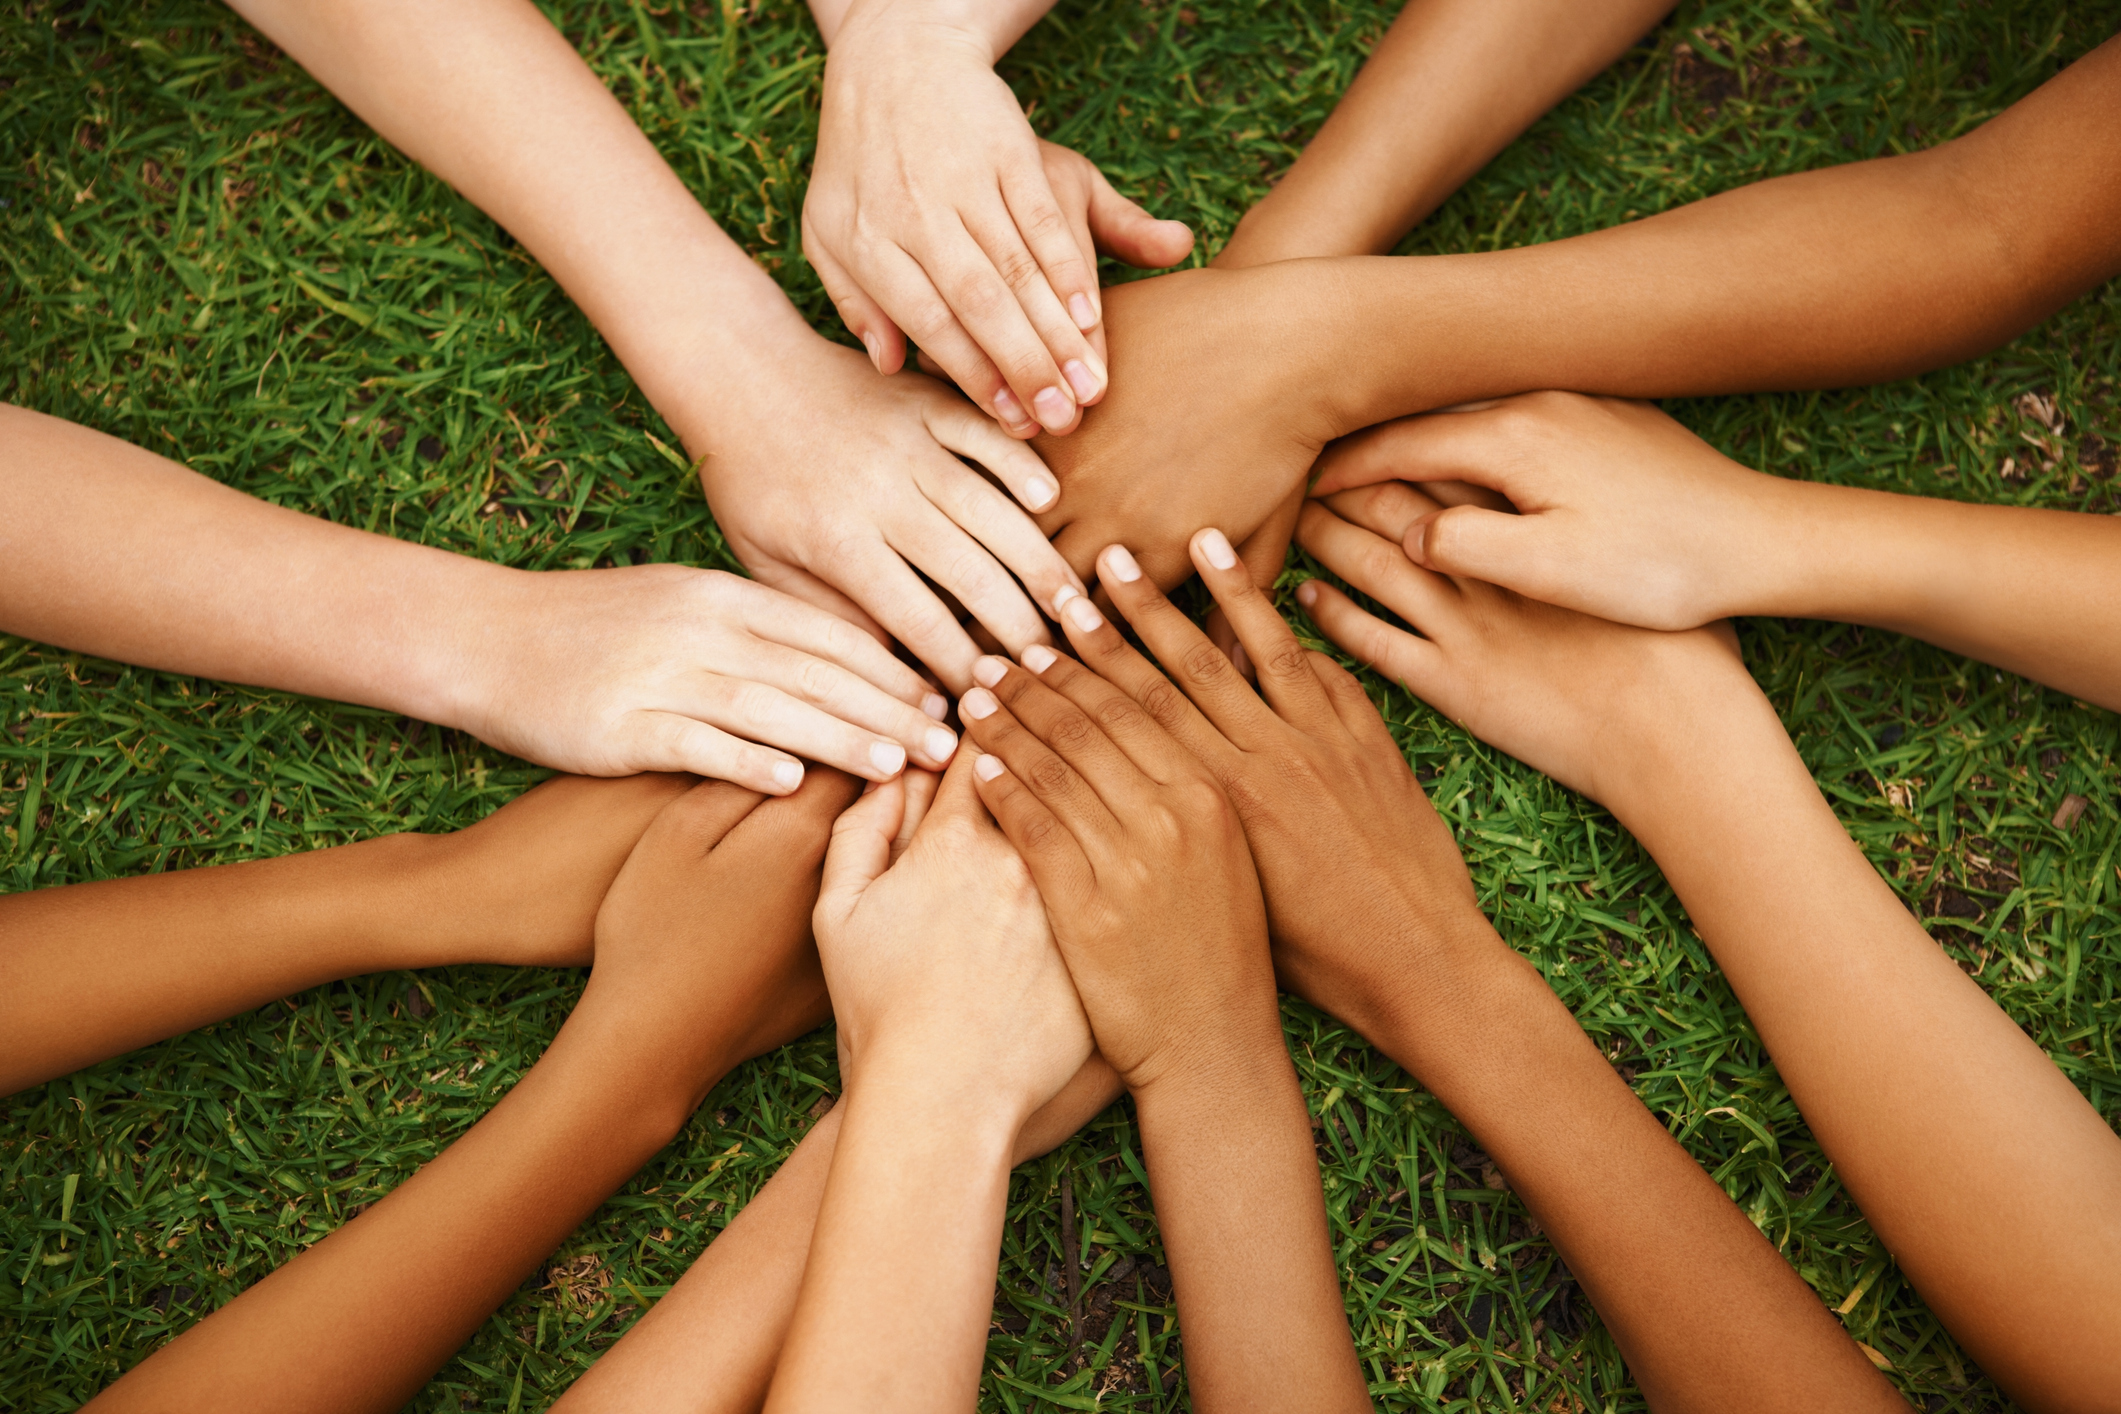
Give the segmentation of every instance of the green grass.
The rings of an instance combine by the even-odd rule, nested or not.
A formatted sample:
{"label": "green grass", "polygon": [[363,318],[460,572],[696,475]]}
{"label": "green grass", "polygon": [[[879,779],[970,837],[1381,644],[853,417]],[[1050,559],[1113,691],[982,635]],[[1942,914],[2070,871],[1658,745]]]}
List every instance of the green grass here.
{"label": "green grass", "polygon": [[[199,0],[16,4],[0,18],[0,396],[140,442],[275,503],[522,566],[731,561],[669,435],[568,300],[484,217],[396,156],[226,11]],[[440,1151],[538,1057],[581,986],[579,973],[467,968],[333,985],[0,1101],[0,1407],[66,1410]],[[2121,849],[2115,716],[1918,643],[1836,625],[1758,621],[1744,627],[1747,655],[1853,834],[1995,996],[2108,1116],[2120,1116]],[[1844,1319],[1926,1409],[1982,1410],[2006,1404],[1939,1328],[1845,1196],[1658,870],[1604,812],[1479,745],[1394,689],[1375,689],[1467,853],[1485,905],[1662,1117],[1833,1307],[1861,1289]],[[2109,14],[2093,4],[1688,0],[1677,18],[1500,157],[1407,242],[1409,251],[1485,250],[1588,230],[1766,176],[1926,144],[1978,124],[2104,37]],[[390,830],[460,828],[538,778],[519,761],[383,714],[122,667],[0,636],[0,888],[22,889],[320,847]],[[1292,1002],[1287,1029],[1312,1106],[1348,1304],[1383,1409],[1642,1408],[1609,1339],[1568,1295],[1557,1259],[1433,1099],[1331,1020]],[[1327,111],[1391,9],[1381,2],[1067,0],[1006,65],[1041,129],[1086,151],[1156,211],[1196,222],[1211,252]],[[1994,357],[1921,379],[1855,392],[1685,402],[1674,411],[1732,454],[1780,473],[1938,495],[2115,512],[2121,295],[2109,285]],[[838,1080],[828,1034],[742,1067],[669,1150],[569,1242],[412,1405],[419,1410],[542,1408],[656,1296],[766,1178]],[[1122,1106],[1015,1179],[985,1409],[1175,1407],[1177,1345],[1130,1117]],[[579,0],[564,21],[681,174],[817,320],[828,308],[798,249],[796,218],[814,130],[819,44],[791,0],[668,8]],[[1068,1354],[1060,1260],[1065,1185],[1089,1318],[1079,1358]],[[2017,409],[2024,393],[2052,394],[2068,428],[2054,437]],[[2047,823],[2067,792],[2092,801],[2069,833]]]}

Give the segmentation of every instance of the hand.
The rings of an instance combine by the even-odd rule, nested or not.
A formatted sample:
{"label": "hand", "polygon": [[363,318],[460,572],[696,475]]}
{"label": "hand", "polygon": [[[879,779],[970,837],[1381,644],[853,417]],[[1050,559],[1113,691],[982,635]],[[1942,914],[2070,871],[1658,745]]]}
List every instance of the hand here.
{"label": "hand", "polygon": [[966,685],[978,650],[951,607],[920,579],[927,575],[1012,651],[1050,640],[1039,608],[1081,583],[1036,525],[957,455],[977,461],[1028,505],[1051,505],[1056,485],[1038,456],[943,386],[916,373],[879,377],[858,354],[807,335],[773,389],[724,410],[711,438],[685,430],[688,446],[709,447],[700,478],[731,549],[758,580],[901,642],[954,692]]}
{"label": "hand", "polygon": [[1415,521],[1441,508],[1403,483],[1392,482],[1306,504],[1297,539],[1323,566],[1402,616],[1419,634],[1389,626],[1319,580],[1298,587],[1298,598],[1326,638],[1383,673],[1479,737],[1586,795],[1615,808],[1618,791],[1643,779],[1644,753],[1683,749],[1689,734],[1741,712],[1775,718],[1745,668],[1727,623],[1676,634],[1637,629],[1545,604],[1476,580],[1443,576],[1410,562],[1398,543]]}
{"label": "hand", "polygon": [[[836,823],[815,919],[848,1074],[861,1075],[874,1056],[914,1059],[943,1085],[974,1087],[1012,1110],[1011,1131],[1063,1089],[1091,1055],[1090,1032],[1028,871],[980,805],[964,761],[944,778],[930,808],[920,809],[924,788],[895,781],[870,792]],[[906,839],[895,860],[893,844]]]}
{"label": "hand", "polygon": [[[1119,689],[1088,675],[1062,676],[1062,692],[1039,681],[1062,661],[1051,649],[1035,648],[1025,654],[1029,670],[984,657],[974,671],[983,685],[966,694],[960,708],[983,753],[972,765],[983,798],[1031,869],[1101,1052],[1135,1094],[1173,1073],[1197,1073],[1231,1048],[1280,1047],[1279,1023],[1260,891],[1238,818],[1205,767]],[[1067,608],[1080,615],[1089,603],[1078,595]]]}
{"label": "hand", "polygon": [[1685,630],[1771,602],[1777,582],[1803,563],[1797,547],[1803,528],[1784,515],[1789,485],[1733,463],[1650,404],[1544,392],[1383,424],[1343,456],[1322,458],[1315,496],[1391,479],[1428,483],[1461,479],[1505,497],[1505,504],[1450,504],[1414,519],[1403,535],[1408,557],[1437,573],[1477,578],[1559,606],[1646,628]]}
{"label": "hand", "polygon": [[1240,540],[1249,536],[1299,489],[1320,449],[1341,431],[1327,402],[1334,368],[1347,357],[1313,327],[1312,312],[1342,295],[1333,262],[1292,261],[1242,270],[1190,270],[1107,289],[1104,315],[1113,350],[1113,390],[1075,435],[1036,444],[1062,486],[1061,502],[1038,518],[1062,555],[1085,577],[1104,546],[1125,541],[1155,583],[1169,588],[1190,573],[1186,541],[1203,524],[1221,524]]}
{"label": "hand", "polygon": [[831,1008],[810,927],[832,820],[855,794],[854,779],[832,770],[816,770],[793,796],[773,801],[725,782],[705,782],[670,803],[650,826],[616,878],[596,918],[596,962],[577,1013],[599,1053],[619,1045],[651,1056],[658,1086],[680,1089],[679,1124],[727,1068],[806,1033],[830,1018]]}
{"label": "hand", "polygon": [[1431,806],[1362,685],[1328,657],[1302,648],[1220,531],[1205,530],[1191,544],[1192,561],[1258,672],[1257,694],[1209,639],[1144,576],[1126,548],[1110,546],[1097,561],[1100,582],[1150,651],[1183,685],[1183,695],[1109,623],[1085,630],[1073,614],[1063,618],[1081,663],[1059,658],[1041,673],[1042,681],[1071,697],[1086,699],[1100,677],[1147,710],[1212,773],[1237,810],[1261,877],[1281,984],[1376,1039],[1408,989],[1443,974],[1429,964],[1446,944],[1455,963],[1471,948],[1485,962],[1508,954],[1480,913],[1471,881],[1449,831]]}
{"label": "hand", "polygon": [[1191,233],[1179,222],[1158,222],[1117,194],[1086,159],[1038,139],[1007,86],[992,69],[1006,40],[992,32],[996,15],[948,16],[927,0],[865,0],[852,6],[830,44],[817,153],[802,216],[803,247],[850,330],[861,338],[879,372],[894,373],[905,361],[905,330],[976,403],[1017,436],[1070,432],[1107,386],[1095,252],[1099,245],[1134,263],[1167,267],[1191,250]]}

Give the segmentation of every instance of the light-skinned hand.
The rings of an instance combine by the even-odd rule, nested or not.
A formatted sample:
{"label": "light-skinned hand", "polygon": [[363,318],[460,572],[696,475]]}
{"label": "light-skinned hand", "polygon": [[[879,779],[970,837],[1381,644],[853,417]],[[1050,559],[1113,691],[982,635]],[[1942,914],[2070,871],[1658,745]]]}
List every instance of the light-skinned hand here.
{"label": "light-skinned hand", "polygon": [[1191,251],[1192,235],[1182,223],[1157,220],[1115,192],[1087,159],[1037,138],[1013,94],[992,68],[1014,34],[1004,7],[979,8],[928,0],[856,0],[831,38],[816,159],[802,217],[803,247],[850,330],[861,338],[879,372],[892,373],[904,363],[907,334],[979,405],[1016,436],[1069,432],[1107,384],[1096,260],[1099,248],[1137,265],[1169,266]]}
{"label": "light-skinned hand", "polygon": [[688,444],[708,447],[699,475],[730,548],[757,579],[903,644],[953,692],[963,690],[978,650],[954,606],[922,580],[923,575],[1011,651],[1050,640],[1041,608],[1082,583],[1030,518],[959,456],[977,462],[1027,505],[1052,505],[1058,485],[1037,454],[936,380],[909,371],[882,378],[857,353],[808,335],[778,396],[763,398],[724,419],[716,437],[687,435]]}

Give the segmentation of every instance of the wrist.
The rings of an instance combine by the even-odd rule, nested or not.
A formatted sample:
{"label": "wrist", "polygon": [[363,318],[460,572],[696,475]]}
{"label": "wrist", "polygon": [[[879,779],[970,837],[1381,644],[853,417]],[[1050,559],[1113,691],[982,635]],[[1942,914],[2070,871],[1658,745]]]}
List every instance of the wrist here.
{"label": "wrist", "polygon": [[971,1133],[995,1139],[1005,1151],[1045,1097],[1034,1094],[1034,1086],[1009,1065],[1000,1047],[979,1045],[962,1033],[917,1034],[909,1030],[872,1035],[858,1048],[848,1047],[846,1086],[849,1094],[861,1093],[869,1104],[907,1115],[943,1118]]}
{"label": "wrist", "polygon": [[1015,12],[1022,7],[983,0],[852,0],[837,31],[828,40],[828,49],[834,57],[876,43],[913,45],[924,52],[963,46],[965,51],[990,69],[1028,27]]}

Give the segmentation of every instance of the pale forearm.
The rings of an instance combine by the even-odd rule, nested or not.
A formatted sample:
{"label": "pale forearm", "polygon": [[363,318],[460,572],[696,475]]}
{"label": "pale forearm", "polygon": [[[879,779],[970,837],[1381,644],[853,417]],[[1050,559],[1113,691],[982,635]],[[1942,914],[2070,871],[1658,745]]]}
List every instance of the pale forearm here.
{"label": "pale forearm", "polygon": [[1215,263],[1230,267],[1300,257],[1382,254],[1539,116],[1619,55],[1671,6],[1669,0],[1613,0],[1587,5],[1575,0],[1410,0],[1371,55],[1351,87],[1285,178],[1248,211]]}
{"label": "pale forearm", "polygon": [[889,24],[927,23],[947,26],[978,35],[991,50],[991,58],[998,59],[1052,8],[1053,0],[996,0],[990,4],[977,0],[810,0],[810,9],[822,37],[831,46],[852,11],[872,12]]}
{"label": "pale forearm", "polygon": [[1332,1258],[1308,1116],[1278,1030],[1208,1069],[1164,1077],[1135,1095],[1148,1173],[1186,1339],[1187,1377],[1197,1410],[1368,1410]]}

